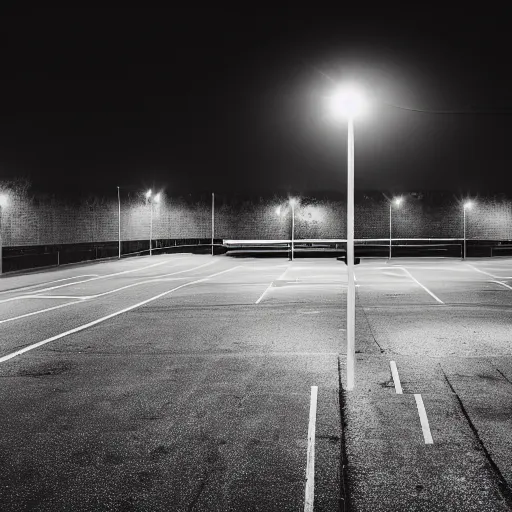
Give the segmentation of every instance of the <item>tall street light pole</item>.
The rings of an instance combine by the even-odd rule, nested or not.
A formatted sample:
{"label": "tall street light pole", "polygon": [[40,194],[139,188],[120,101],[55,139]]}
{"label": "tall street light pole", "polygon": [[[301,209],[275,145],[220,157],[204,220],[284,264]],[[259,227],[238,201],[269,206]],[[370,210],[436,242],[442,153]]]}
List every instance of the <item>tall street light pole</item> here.
{"label": "tall street light pole", "polygon": [[344,85],[331,98],[331,109],[336,116],[340,116],[346,119],[348,124],[347,155],[347,264],[348,276],[347,299],[347,390],[353,390],[355,386],[355,288],[354,265],[354,119],[365,111],[365,101],[360,91],[352,85]]}
{"label": "tall street light pole", "polygon": [[354,267],[354,126],[353,117],[348,117],[348,141],[347,154],[348,156],[347,167],[347,257],[348,279],[347,302],[347,390],[353,390],[355,385],[355,290]]}
{"label": "tall street light pole", "polygon": [[120,193],[120,188],[121,187],[117,186],[118,196],[118,258],[121,259],[121,212]]}
{"label": "tall street light pole", "polygon": [[467,259],[466,258],[466,210],[471,208],[473,204],[471,201],[466,201],[463,206],[463,260]]}

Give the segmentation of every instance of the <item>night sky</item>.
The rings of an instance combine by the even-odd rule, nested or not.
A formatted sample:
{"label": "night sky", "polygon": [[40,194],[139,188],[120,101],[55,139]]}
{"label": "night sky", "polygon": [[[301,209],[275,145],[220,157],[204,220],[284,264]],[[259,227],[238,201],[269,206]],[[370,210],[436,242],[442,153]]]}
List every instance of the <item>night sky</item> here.
{"label": "night sky", "polygon": [[[47,9],[1,10],[0,137],[0,180],[23,176],[31,179],[34,190],[72,195],[88,193],[115,195],[117,184],[125,189],[164,188],[168,194],[269,192],[312,193],[324,191],[344,192],[346,185],[346,126],[328,116],[325,99],[338,83],[348,79],[360,82],[372,99],[371,112],[356,124],[355,188],[390,191],[444,190],[462,193],[512,192],[512,79],[509,30],[510,12],[493,9],[492,13],[415,9],[398,11],[362,9],[358,12],[322,8],[246,9]],[[462,113],[417,112],[409,109]]]}

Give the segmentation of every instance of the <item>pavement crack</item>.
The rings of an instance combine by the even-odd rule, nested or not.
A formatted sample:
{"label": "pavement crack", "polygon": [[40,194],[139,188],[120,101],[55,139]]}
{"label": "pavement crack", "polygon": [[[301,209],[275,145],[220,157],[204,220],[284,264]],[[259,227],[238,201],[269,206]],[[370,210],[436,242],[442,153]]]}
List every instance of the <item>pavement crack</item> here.
{"label": "pavement crack", "polygon": [[512,381],[500,370],[496,367],[495,366],[496,371],[509,383],[512,384]]}
{"label": "pavement crack", "polygon": [[497,486],[502,496],[510,510],[512,510],[512,490],[489,452],[479,434],[478,430],[472,421],[461,399],[454,388],[440,364],[439,365],[442,373],[448,385],[458,402],[459,406],[471,429],[475,437],[475,438],[486,458],[488,463],[492,469],[497,480]]}
{"label": "pavement crack", "polygon": [[345,393],[342,386],[342,381],[341,360],[338,356],[339,398],[340,420],[341,439],[340,448],[340,487],[339,508],[340,512],[350,512],[351,506],[349,498],[349,489],[348,466],[346,446],[345,428],[346,424],[345,417]]}
{"label": "pavement crack", "polygon": [[364,307],[360,306],[360,310],[362,310],[365,319],[374,342],[378,346],[381,353],[385,353],[385,351],[381,346],[376,339],[376,338],[370,323],[366,312]]}

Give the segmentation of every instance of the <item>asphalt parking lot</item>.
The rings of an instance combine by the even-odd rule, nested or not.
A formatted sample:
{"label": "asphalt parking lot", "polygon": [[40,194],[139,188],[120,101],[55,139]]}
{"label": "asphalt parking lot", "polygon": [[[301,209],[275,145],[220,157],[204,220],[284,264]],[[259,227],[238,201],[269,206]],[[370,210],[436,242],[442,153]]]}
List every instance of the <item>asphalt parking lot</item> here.
{"label": "asphalt parking lot", "polygon": [[[345,391],[345,321],[346,265],[334,259],[242,259],[181,254],[128,259],[0,278],[0,431],[0,510],[83,511],[272,511],[305,510],[306,476],[316,511],[510,510],[512,477],[512,361],[511,352],[512,259],[428,259],[364,260],[357,267],[356,390]],[[318,387],[316,415],[311,419],[312,387]],[[307,436],[314,424],[314,440]]]}

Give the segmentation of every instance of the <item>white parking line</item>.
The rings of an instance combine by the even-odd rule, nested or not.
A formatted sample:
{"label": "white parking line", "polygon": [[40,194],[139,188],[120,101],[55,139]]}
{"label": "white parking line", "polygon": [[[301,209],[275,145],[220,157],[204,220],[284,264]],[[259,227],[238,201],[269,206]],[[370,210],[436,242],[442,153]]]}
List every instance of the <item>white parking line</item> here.
{"label": "white parking line", "polygon": [[55,306],[41,310],[39,310],[14,317],[8,318],[9,319],[0,320],[0,324],[1,324],[13,321],[43,313],[54,310],[80,303],[83,303],[83,300],[80,300],[69,303],[61,304],[62,305]]}
{"label": "white parking line", "polygon": [[179,289],[206,281],[214,277],[236,269],[242,267],[240,264],[239,266],[233,267],[198,280],[183,284],[175,288],[168,290],[150,298],[128,307],[88,323],[33,344],[25,347],[10,354],[0,357],[0,363],[4,362],[24,353],[56,340],[60,339],[72,334],[76,333],[115,317],[161,298]]}
{"label": "white parking line", "polygon": [[489,281],[493,283],[499,284],[511,290],[512,290],[512,286],[509,285],[505,283],[498,281]]}
{"label": "white parking line", "polygon": [[[468,263],[465,264],[474,270],[485,275],[492,277],[496,279],[512,279],[512,276],[499,276],[483,270],[479,269],[476,267]],[[498,268],[494,270],[498,270],[501,271],[505,270],[507,271],[511,269],[506,268],[502,269],[503,268]]]}
{"label": "white parking line", "polygon": [[399,377],[398,372],[395,361],[390,361],[390,365],[395,388],[397,394],[403,394],[403,393]]}
{"label": "white parking line", "polygon": [[420,394],[414,394],[420,419],[420,421],[424,438],[426,444],[433,444],[433,439],[430,431],[429,424],[426,412],[422,398]]}
{"label": "white parking line", "polygon": [[444,304],[444,302],[440,299],[433,293],[416,279],[411,274],[405,267],[397,267],[395,268],[400,268],[414,281],[421,287],[438,302],[442,304]]}
{"label": "white parking line", "polygon": [[[275,281],[272,281],[262,294],[255,303],[255,304],[259,304],[260,302],[268,291],[271,289],[274,282]],[[279,278],[277,279],[278,281],[283,279],[286,273],[290,267],[288,264],[285,270]]]}
{"label": "white parking line", "polygon": [[91,274],[87,275],[82,275],[65,278],[47,282],[40,283],[32,285],[25,286],[20,288],[10,289],[0,291],[0,294],[14,293],[23,291],[47,285],[58,282],[87,277],[97,277],[99,274]]}
{"label": "white parking line", "polygon": [[[168,261],[164,261],[147,266],[123,271],[110,274],[102,275],[85,280],[56,286],[43,289],[38,292],[44,292],[56,289],[83,283],[88,282],[104,279],[115,276],[122,275],[159,266],[170,263]],[[185,258],[173,258],[172,262],[173,261],[184,259]]]}
{"label": "white parking line", "polygon": [[311,397],[309,421],[308,434],[307,464],[306,471],[305,503],[304,508],[304,512],[313,512],[314,502],[314,490],[315,442],[316,420],[317,398],[318,386],[311,386]]}
{"label": "white parking line", "polygon": [[[130,284],[122,287],[95,295],[78,297],[66,297],[69,298],[78,298],[80,300],[48,308],[6,319],[0,320],[0,324],[43,313],[64,307],[69,306],[88,300],[97,298],[102,296],[121,291],[125,289],[150,283],[162,281],[166,281],[168,276],[194,271],[198,269],[215,263],[215,261],[210,261],[208,263],[184,270],[162,275],[159,279],[153,279]],[[25,299],[30,298],[67,298],[64,296],[41,296],[35,295],[33,296],[23,296],[14,298],[9,300]]]}

